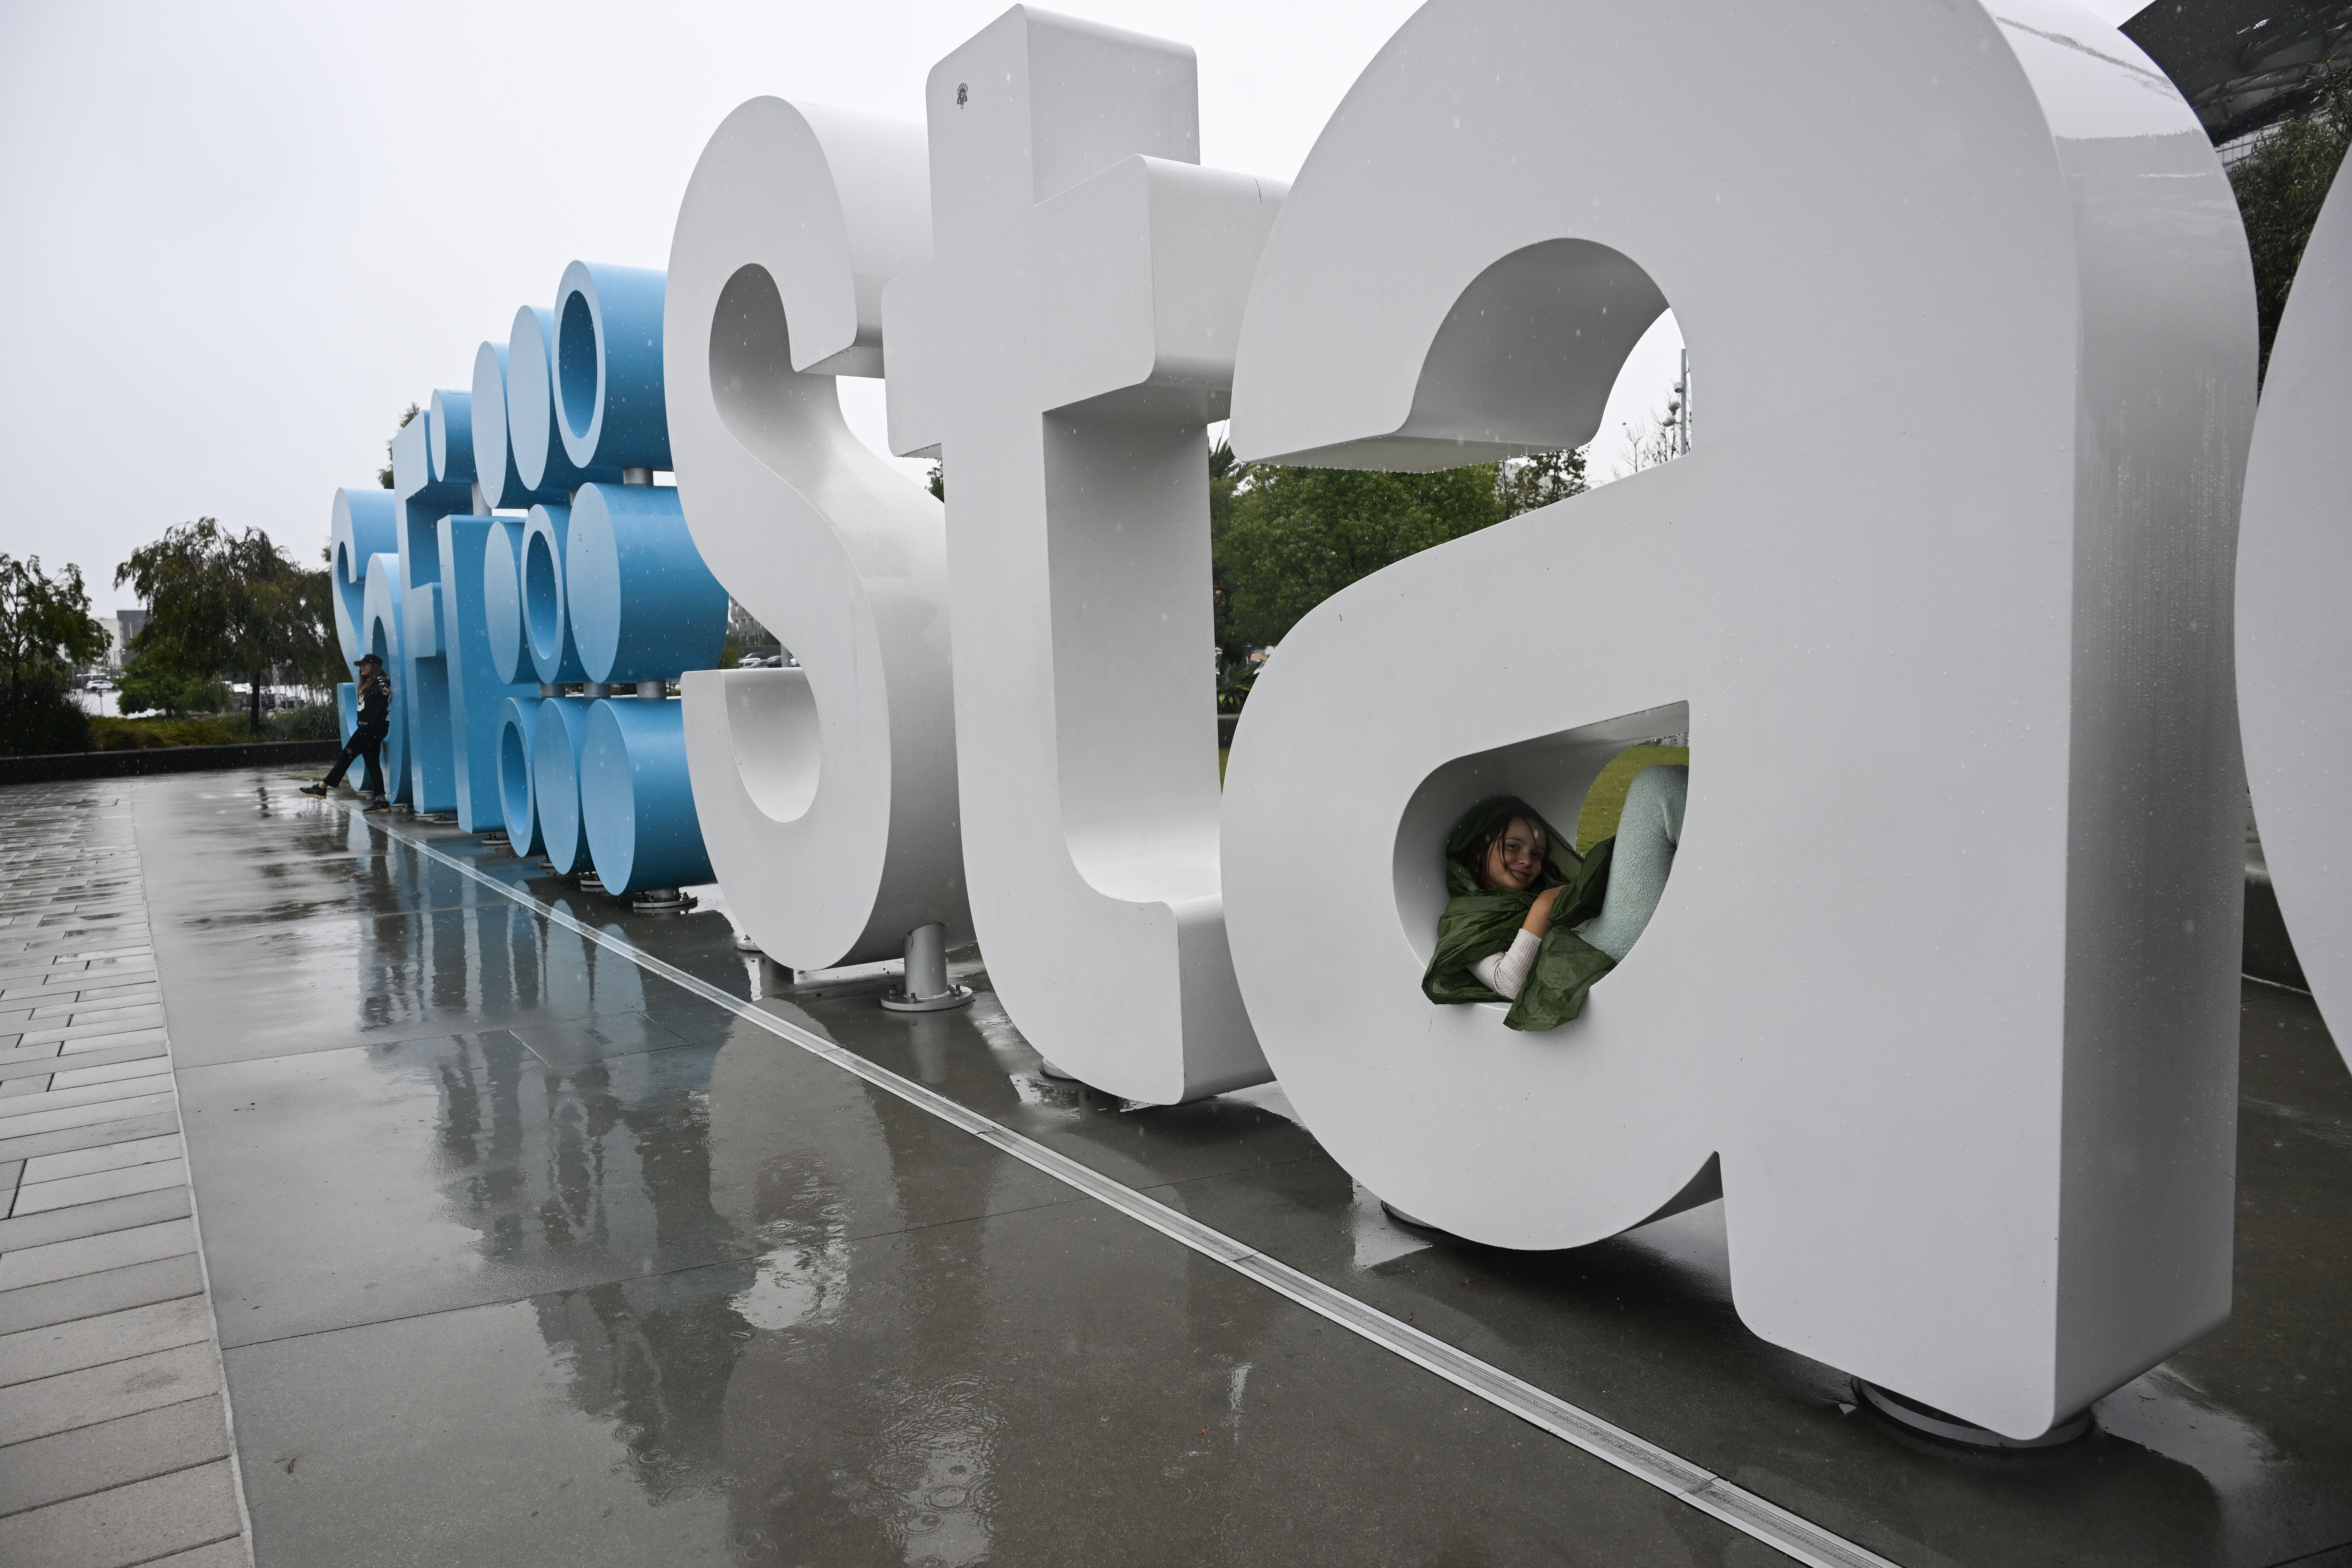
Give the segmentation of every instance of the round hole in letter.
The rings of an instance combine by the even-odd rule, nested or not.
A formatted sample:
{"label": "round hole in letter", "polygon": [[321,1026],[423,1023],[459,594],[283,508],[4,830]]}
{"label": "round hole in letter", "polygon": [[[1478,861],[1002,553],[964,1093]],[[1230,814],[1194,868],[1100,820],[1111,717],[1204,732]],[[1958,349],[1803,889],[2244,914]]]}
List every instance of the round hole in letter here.
{"label": "round hole in letter", "polygon": [[541,661],[554,661],[562,654],[562,618],[557,569],[550,534],[537,531],[530,536],[526,548],[525,604],[527,624],[534,653]]}
{"label": "round hole in letter", "polygon": [[[805,380],[792,374],[787,316],[773,276],[763,265],[747,264],[730,276],[713,309],[709,341],[710,392],[718,414],[730,435],[755,455],[766,454],[793,438],[793,399],[810,395]],[[822,760],[817,702],[805,671],[797,668],[738,673],[724,687],[735,745],[735,763],[748,796],[765,816],[780,823],[795,821],[807,812],[817,794]]]}
{"label": "round hole in letter", "polygon": [[1617,374],[1648,328],[1668,308],[1665,297],[1647,272],[1622,252],[1592,241],[1560,237],[1524,247],[1490,264],[1464,289],[1431,341],[1413,395],[1411,415],[1395,438],[1452,449],[1443,464],[1423,459],[1400,466],[1423,469],[1499,455],[1489,451],[1460,456],[1464,444],[1503,446],[1522,453],[1582,446],[1596,435]]}
{"label": "round hole in letter", "polygon": [[1503,795],[1516,795],[1540,812],[1558,832],[1572,836],[1587,793],[1606,764],[1628,747],[1662,735],[1685,732],[1689,723],[1689,705],[1678,702],[1457,758],[1433,771],[1415,790],[1399,820],[1393,850],[1393,877],[1398,914],[1407,943],[1424,965],[1433,952],[1439,921],[1447,902],[1444,843],[1456,823],[1475,804]]}
{"label": "round hole in letter", "polygon": [[501,804],[511,838],[526,830],[531,816],[530,762],[524,732],[519,725],[509,722],[500,730],[499,780]]}
{"label": "round hole in letter", "polygon": [[729,433],[755,455],[765,455],[791,437],[792,400],[808,394],[793,374],[786,313],[776,284],[767,268],[753,263],[739,268],[727,281],[713,310],[709,345],[710,391],[717,410]]}
{"label": "round hole in letter", "polygon": [[724,684],[738,770],[747,795],[762,814],[780,823],[798,820],[814,801],[820,778],[822,752],[815,700],[804,669],[779,668],[738,672]]}
{"label": "round hole in letter", "polygon": [[564,299],[558,328],[557,380],[563,416],[574,438],[585,438],[593,423],[599,389],[600,369],[595,322],[585,296],[575,289]]}

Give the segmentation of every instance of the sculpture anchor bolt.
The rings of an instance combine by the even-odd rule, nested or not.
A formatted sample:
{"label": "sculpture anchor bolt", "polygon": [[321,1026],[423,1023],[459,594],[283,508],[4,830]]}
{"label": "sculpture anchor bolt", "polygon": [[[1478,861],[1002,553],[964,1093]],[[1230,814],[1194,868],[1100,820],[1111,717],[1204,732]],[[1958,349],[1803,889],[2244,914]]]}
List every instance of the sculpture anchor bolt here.
{"label": "sculpture anchor bolt", "polygon": [[885,993],[879,1001],[883,1008],[895,1012],[919,1013],[948,1010],[968,1005],[975,995],[971,987],[953,984],[948,979],[945,953],[945,925],[937,922],[919,927],[907,935],[905,946],[905,978],[901,988]]}

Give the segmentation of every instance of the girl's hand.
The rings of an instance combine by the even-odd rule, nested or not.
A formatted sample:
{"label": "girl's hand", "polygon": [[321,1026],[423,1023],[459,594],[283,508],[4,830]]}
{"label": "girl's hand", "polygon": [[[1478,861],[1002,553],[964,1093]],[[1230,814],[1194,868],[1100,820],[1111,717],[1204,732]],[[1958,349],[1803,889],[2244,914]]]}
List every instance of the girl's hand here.
{"label": "girl's hand", "polygon": [[1534,902],[1524,922],[1522,929],[1540,938],[1547,935],[1551,926],[1553,907],[1556,897],[1562,889],[1563,885],[1555,884],[1539,889],[1536,895]]}

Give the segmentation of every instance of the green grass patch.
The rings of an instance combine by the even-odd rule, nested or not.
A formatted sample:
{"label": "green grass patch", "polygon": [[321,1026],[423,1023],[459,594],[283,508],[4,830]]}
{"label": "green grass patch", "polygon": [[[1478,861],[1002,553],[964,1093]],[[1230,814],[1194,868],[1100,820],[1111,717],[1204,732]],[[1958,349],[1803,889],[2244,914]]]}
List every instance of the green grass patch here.
{"label": "green grass patch", "polygon": [[1662,764],[1689,764],[1688,747],[1634,746],[1619,754],[1606,764],[1589,790],[1579,815],[1576,836],[1579,855],[1587,852],[1594,845],[1616,834],[1633,778],[1645,767]]}
{"label": "green grass patch", "polygon": [[241,716],[231,720],[216,716],[173,718],[126,718],[97,715],[89,720],[92,750],[113,751],[191,746],[243,744],[259,738],[248,731]]}

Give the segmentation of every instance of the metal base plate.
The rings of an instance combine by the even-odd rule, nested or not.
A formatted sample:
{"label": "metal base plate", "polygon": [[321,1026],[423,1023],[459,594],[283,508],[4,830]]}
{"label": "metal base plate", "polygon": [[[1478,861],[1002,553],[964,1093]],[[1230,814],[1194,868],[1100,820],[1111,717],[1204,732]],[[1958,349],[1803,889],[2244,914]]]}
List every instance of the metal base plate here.
{"label": "metal base plate", "polygon": [[1041,1057],[1038,1068],[1042,1075],[1051,1080],[1083,1085],[1084,1080],[1060,1068]]}
{"label": "metal base plate", "polygon": [[902,989],[894,989],[884,993],[878,1000],[885,1010],[904,1013],[924,1013],[948,1010],[969,1005],[975,994],[971,986],[956,985],[944,994],[925,998],[908,997]]}
{"label": "metal base plate", "polygon": [[[783,973],[780,990],[799,998],[813,999],[875,994],[904,989],[903,972],[897,960],[818,970],[793,970],[777,963]],[[771,955],[761,955],[767,963],[775,963]]]}
{"label": "metal base plate", "polygon": [[2035,1437],[2020,1439],[1996,1433],[1855,1377],[1852,1381],[1858,1399],[1885,1418],[1906,1429],[1967,1447],[1997,1451],[2031,1451],[2055,1447],[2078,1439],[2088,1432],[2093,1422],[2087,1409]]}
{"label": "metal base plate", "polygon": [[635,913],[666,913],[687,912],[697,907],[698,901],[692,895],[680,893],[667,898],[656,898],[650,895],[640,895],[631,900],[631,908]]}

